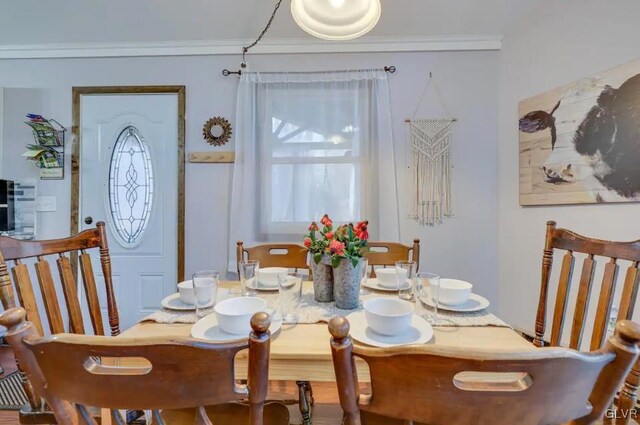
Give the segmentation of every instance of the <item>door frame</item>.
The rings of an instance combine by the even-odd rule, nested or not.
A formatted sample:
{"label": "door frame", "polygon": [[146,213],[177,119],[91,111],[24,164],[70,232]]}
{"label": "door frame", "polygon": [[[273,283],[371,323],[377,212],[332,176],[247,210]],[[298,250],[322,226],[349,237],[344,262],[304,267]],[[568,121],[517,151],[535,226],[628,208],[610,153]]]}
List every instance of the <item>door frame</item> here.
{"label": "door frame", "polygon": [[[185,255],[185,107],[185,86],[177,86],[168,85],[164,86],[112,86],[72,87],[72,144],[71,167],[71,198],[70,235],[76,235],[80,229],[79,217],[80,197],[80,148],[82,141],[80,135],[80,124],[81,120],[80,101],[82,95],[121,94],[178,94],[178,100],[178,184],[177,227],[178,231],[177,248],[177,281],[184,281]],[[73,270],[77,270],[74,265]]]}

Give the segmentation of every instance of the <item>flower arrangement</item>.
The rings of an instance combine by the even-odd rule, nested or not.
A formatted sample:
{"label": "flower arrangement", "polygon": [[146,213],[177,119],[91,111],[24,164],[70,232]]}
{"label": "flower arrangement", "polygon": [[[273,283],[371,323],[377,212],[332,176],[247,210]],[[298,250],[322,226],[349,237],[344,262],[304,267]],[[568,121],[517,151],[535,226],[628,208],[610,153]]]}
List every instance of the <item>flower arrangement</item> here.
{"label": "flower arrangement", "polygon": [[318,264],[321,260],[323,255],[330,255],[332,267],[338,267],[342,259],[350,260],[355,267],[366,251],[368,238],[368,221],[361,221],[354,226],[353,224],[345,224],[340,226],[334,231],[333,226],[333,222],[329,216],[325,214],[320,222],[322,226],[321,230],[316,222],[312,222],[308,229],[309,231],[304,240],[304,244],[312,254],[315,263]]}

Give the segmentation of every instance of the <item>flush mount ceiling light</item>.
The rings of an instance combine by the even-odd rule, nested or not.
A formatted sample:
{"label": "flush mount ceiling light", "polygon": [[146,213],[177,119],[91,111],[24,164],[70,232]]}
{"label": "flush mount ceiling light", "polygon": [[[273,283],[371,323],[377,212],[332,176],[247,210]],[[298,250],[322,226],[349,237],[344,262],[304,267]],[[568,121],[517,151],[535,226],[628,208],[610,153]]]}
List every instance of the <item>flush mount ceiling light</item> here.
{"label": "flush mount ceiling light", "polygon": [[357,38],[365,34],[375,27],[381,15],[381,7],[380,0],[292,0],[291,9],[294,20],[304,31],[318,38],[329,40],[348,40]]}

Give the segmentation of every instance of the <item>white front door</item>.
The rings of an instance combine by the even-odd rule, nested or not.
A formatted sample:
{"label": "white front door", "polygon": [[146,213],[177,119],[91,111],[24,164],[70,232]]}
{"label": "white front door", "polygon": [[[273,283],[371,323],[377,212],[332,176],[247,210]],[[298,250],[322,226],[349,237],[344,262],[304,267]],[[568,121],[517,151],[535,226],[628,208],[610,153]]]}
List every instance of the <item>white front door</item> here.
{"label": "white front door", "polygon": [[[163,297],[174,292],[178,273],[177,255],[178,241],[178,93],[164,94],[117,94],[83,95],[80,99],[80,229],[93,228],[98,221],[106,221],[112,265],[114,287],[120,315],[120,329],[127,329],[158,308]],[[93,255],[95,274],[101,270],[97,255]],[[102,301],[102,307],[106,309],[106,302]]]}

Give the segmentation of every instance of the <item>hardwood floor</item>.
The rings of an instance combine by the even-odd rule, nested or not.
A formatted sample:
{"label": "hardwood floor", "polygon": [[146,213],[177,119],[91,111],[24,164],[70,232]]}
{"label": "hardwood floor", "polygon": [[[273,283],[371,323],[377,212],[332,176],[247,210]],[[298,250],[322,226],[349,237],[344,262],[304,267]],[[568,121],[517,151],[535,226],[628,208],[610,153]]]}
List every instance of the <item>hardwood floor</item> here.
{"label": "hardwood floor", "polygon": [[[341,424],[342,412],[339,405],[337,391],[334,383],[312,383],[315,402],[313,421],[314,425],[337,425]],[[273,399],[285,399],[292,400],[297,399],[297,385],[293,382],[274,381],[270,383],[269,393],[269,397]],[[3,377],[15,371],[16,367],[12,351],[10,347],[6,346],[0,346],[0,363],[5,371],[0,377]],[[18,411],[0,411],[0,425],[13,425],[18,424]],[[290,406],[291,420],[291,424],[301,424],[301,418],[297,405]]]}
{"label": "hardwood floor", "polygon": [[[0,364],[4,370],[4,373],[0,375],[2,377],[9,375],[17,370],[14,358],[13,353],[10,347],[6,346],[0,346]],[[0,411],[0,425],[13,425],[18,424],[18,411]]]}

